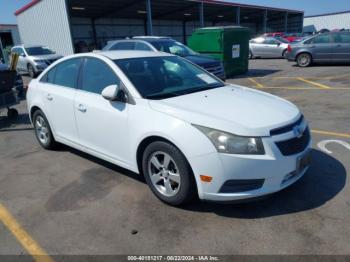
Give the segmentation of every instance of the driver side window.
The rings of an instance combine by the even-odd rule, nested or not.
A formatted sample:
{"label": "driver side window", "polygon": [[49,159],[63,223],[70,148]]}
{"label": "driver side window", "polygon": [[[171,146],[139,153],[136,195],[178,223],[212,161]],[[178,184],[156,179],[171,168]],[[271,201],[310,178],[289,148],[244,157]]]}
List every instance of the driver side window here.
{"label": "driver side window", "polygon": [[120,80],[115,73],[106,63],[99,59],[95,58],[86,58],[82,74],[82,90],[93,93],[97,94],[101,94],[103,89],[110,85],[120,85]]}

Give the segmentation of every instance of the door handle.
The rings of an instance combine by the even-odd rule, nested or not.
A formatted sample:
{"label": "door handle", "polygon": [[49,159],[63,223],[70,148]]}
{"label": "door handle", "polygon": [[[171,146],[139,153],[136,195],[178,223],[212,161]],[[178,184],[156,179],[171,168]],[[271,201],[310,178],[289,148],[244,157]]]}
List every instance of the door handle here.
{"label": "door handle", "polygon": [[53,99],[52,95],[51,94],[47,94],[47,100],[52,101]]}
{"label": "door handle", "polygon": [[77,110],[79,110],[81,112],[85,113],[87,111],[86,107],[82,104],[80,104],[77,106]]}

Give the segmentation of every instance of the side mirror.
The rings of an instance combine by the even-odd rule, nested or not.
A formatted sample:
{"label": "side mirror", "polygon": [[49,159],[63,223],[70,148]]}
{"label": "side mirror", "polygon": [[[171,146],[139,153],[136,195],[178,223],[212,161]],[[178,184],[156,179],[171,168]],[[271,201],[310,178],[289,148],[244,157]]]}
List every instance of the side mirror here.
{"label": "side mirror", "polygon": [[103,97],[107,100],[112,101],[116,101],[123,102],[123,103],[127,102],[127,96],[124,90],[123,90],[117,85],[110,85],[103,89],[102,93],[101,93]]}
{"label": "side mirror", "polygon": [[282,43],[277,43],[277,46],[280,46],[281,44]]}

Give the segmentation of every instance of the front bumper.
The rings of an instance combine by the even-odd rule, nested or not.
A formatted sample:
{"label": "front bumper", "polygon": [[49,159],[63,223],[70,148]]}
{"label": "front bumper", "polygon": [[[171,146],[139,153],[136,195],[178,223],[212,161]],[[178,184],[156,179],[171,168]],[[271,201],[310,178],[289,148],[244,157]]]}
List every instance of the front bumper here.
{"label": "front bumper", "polygon": [[[276,145],[276,142],[293,138],[293,131],[285,134],[272,137],[263,138],[266,154],[261,156],[247,155],[235,155],[215,153],[194,157],[189,160],[196,177],[199,196],[200,199],[214,201],[232,201],[253,198],[277,192],[291,185],[301,178],[307,171],[310,166],[304,166],[302,170],[297,170],[297,164],[300,158],[310,154],[311,142],[311,138],[307,146],[303,151],[293,155],[288,156],[284,156]],[[246,189],[240,192],[235,191],[230,193],[227,187],[223,190],[226,181],[233,182],[237,181],[238,187],[236,185],[235,189],[239,188]],[[200,175],[204,175],[214,177],[210,183],[200,181]],[[249,191],[249,188],[253,188],[252,184],[257,188]],[[250,185],[246,181],[253,181]],[[243,188],[241,185],[243,180]],[[262,181],[261,186],[258,185]]]}

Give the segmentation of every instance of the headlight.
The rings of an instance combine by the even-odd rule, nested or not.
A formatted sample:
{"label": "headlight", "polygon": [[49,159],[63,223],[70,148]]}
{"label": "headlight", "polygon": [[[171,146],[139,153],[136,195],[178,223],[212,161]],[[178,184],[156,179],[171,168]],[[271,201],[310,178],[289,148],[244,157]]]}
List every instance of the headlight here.
{"label": "headlight", "polygon": [[218,152],[222,153],[233,154],[258,155],[264,155],[265,152],[261,138],[253,137],[247,137],[239,136],[222,131],[217,130],[210,128],[205,127],[196,125],[192,125],[206,135],[216,148]]}

